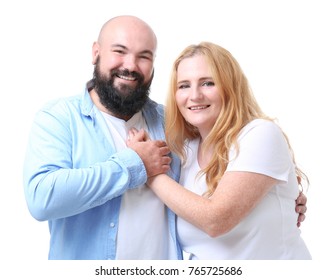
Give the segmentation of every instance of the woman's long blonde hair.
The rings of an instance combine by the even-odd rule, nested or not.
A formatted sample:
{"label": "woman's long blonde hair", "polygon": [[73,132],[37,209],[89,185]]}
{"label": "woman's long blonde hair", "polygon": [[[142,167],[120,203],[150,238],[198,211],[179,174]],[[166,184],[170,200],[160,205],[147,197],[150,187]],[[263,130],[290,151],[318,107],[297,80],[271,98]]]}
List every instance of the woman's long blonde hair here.
{"label": "woman's long blonde hair", "polygon": [[[202,170],[206,177],[206,181],[208,188],[206,195],[210,196],[216,188],[228,165],[230,148],[234,146],[239,153],[237,140],[239,133],[244,126],[251,121],[258,118],[275,121],[264,114],[258,104],[251,90],[247,79],[238,63],[231,53],[222,47],[213,43],[207,42],[203,42],[197,45],[191,45],[184,49],[173,64],[170,81],[165,113],[166,127],[166,139],[171,151],[175,153],[185,162],[186,158],[185,144],[186,140],[191,140],[200,136],[198,129],[186,121],[181,114],[176,103],[175,95],[177,90],[177,70],[180,63],[183,59],[192,57],[197,55],[201,55],[205,57],[210,67],[215,84],[220,89],[222,102],[223,105],[217,120],[207,138],[203,140],[203,150],[207,150],[209,147],[213,148],[213,154],[207,167]],[[300,169],[296,167],[297,176],[299,181],[303,178],[309,180]],[[286,135],[285,136],[292,154],[294,153],[291,148]],[[293,154],[293,160],[295,164],[294,154]]]}

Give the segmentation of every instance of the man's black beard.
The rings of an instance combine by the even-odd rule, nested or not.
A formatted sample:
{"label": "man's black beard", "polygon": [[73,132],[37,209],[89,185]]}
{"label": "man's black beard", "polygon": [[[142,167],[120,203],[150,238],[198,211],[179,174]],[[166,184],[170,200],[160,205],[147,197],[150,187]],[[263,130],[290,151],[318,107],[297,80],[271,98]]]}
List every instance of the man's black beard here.
{"label": "man's black beard", "polygon": [[[114,115],[118,117],[127,119],[132,117],[136,113],[140,111],[143,107],[148,99],[150,88],[151,82],[153,78],[154,72],[149,82],[146,84],[143,83],[144,79],[142,75],[137,72],[130,72],[127,70],[113,70],[110,75],[110,77],[103,76],[99,69],[99,58],[94,69],[94,77],[93,75],[94,88],[98,95],[101,103],[106,109]],[[119,89],[113,85],[116,74],[120,75],[131,76],[136,78],[138,82],[138,86],[134,89],[126,85],[121,85]]]}

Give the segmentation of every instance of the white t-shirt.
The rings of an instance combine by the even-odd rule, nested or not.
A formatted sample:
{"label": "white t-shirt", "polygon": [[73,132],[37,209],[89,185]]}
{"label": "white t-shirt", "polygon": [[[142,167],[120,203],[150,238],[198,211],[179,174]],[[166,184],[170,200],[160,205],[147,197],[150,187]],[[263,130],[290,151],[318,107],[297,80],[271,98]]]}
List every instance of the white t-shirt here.
{"label": "white t-shirt", "polygon": [[[179,217],[177,224],[178,232],[178,237],[183,248],[189,254],[191,259],[241,259],[311,259],[311,256],[304,242],[300,236],[300,231],[296,224],[298,215],[295,211],[295,201],[299,192],[294,167],[287,143],[279,127],[272,122],[258,119],[251,122],[242,129],[238,139],[240,150],[238,157],[234,158],[235,152],[232,148],[230,152],[230,162],[226,171],[245,171],[259,173],[278,179],[281,183],[273,187],[261,202],[255,207],[251,213],[229,232],[216,238],[210,237],[204,232]],[[206,189],[205,175],[194,180],[200,168],[197,160],[197,154],[199,139],[190,142],[187,149],[187,163],[182,169],[180,183],[190,190],[200,195],[204,193]]]}
{"label": "white t-shirt", "polygon": [[[167,259],[176,259],[176,250],[169,232],[167,216],[167,210],[163,203],[158,198],[147,186],[143,185],[131,190],[126,191],[122,197],[121,207],[119,217],[119,221],[117,239],[116,259],[123,260],[128,259],[132,260]],[[117,118],[105,113],[103,115],[110,130],[115,147],[117,151],[126,148],[126,140],[129,129],[134,127],[139,130],[143,128],[148,131],[146,123],[140,111],[127,121]]]}

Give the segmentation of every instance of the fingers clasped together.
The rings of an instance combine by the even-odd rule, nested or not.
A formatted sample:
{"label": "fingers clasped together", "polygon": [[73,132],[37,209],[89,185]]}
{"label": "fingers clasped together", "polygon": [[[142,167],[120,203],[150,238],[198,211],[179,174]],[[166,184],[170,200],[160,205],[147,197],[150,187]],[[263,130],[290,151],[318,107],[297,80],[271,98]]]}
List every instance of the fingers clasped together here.
{"label": "fingers clasped together", "polygon": [[148,177],[154,176],[158,174],[165,173],[170,169],[171,158],[169,156],[170,151],[165,141],[159,140],[151,140],[148,134],[144,129],[138,130],[132,127],[129,131],[128,138],[126,142],[127,147],[133,149],[140,157],[145,165]]}

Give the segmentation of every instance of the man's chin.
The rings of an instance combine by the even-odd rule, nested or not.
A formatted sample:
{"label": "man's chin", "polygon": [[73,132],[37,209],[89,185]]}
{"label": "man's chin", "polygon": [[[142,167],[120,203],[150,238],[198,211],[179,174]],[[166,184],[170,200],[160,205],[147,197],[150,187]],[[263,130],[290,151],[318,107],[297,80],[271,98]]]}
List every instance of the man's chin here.
{"label": "man's chin", "polygon": [[136,86],[132,86],[121,83],[120,83],[115,87],[118,91],[118,92],[124,96],[128,96],[132,94],[135,90],[136,92]]}

